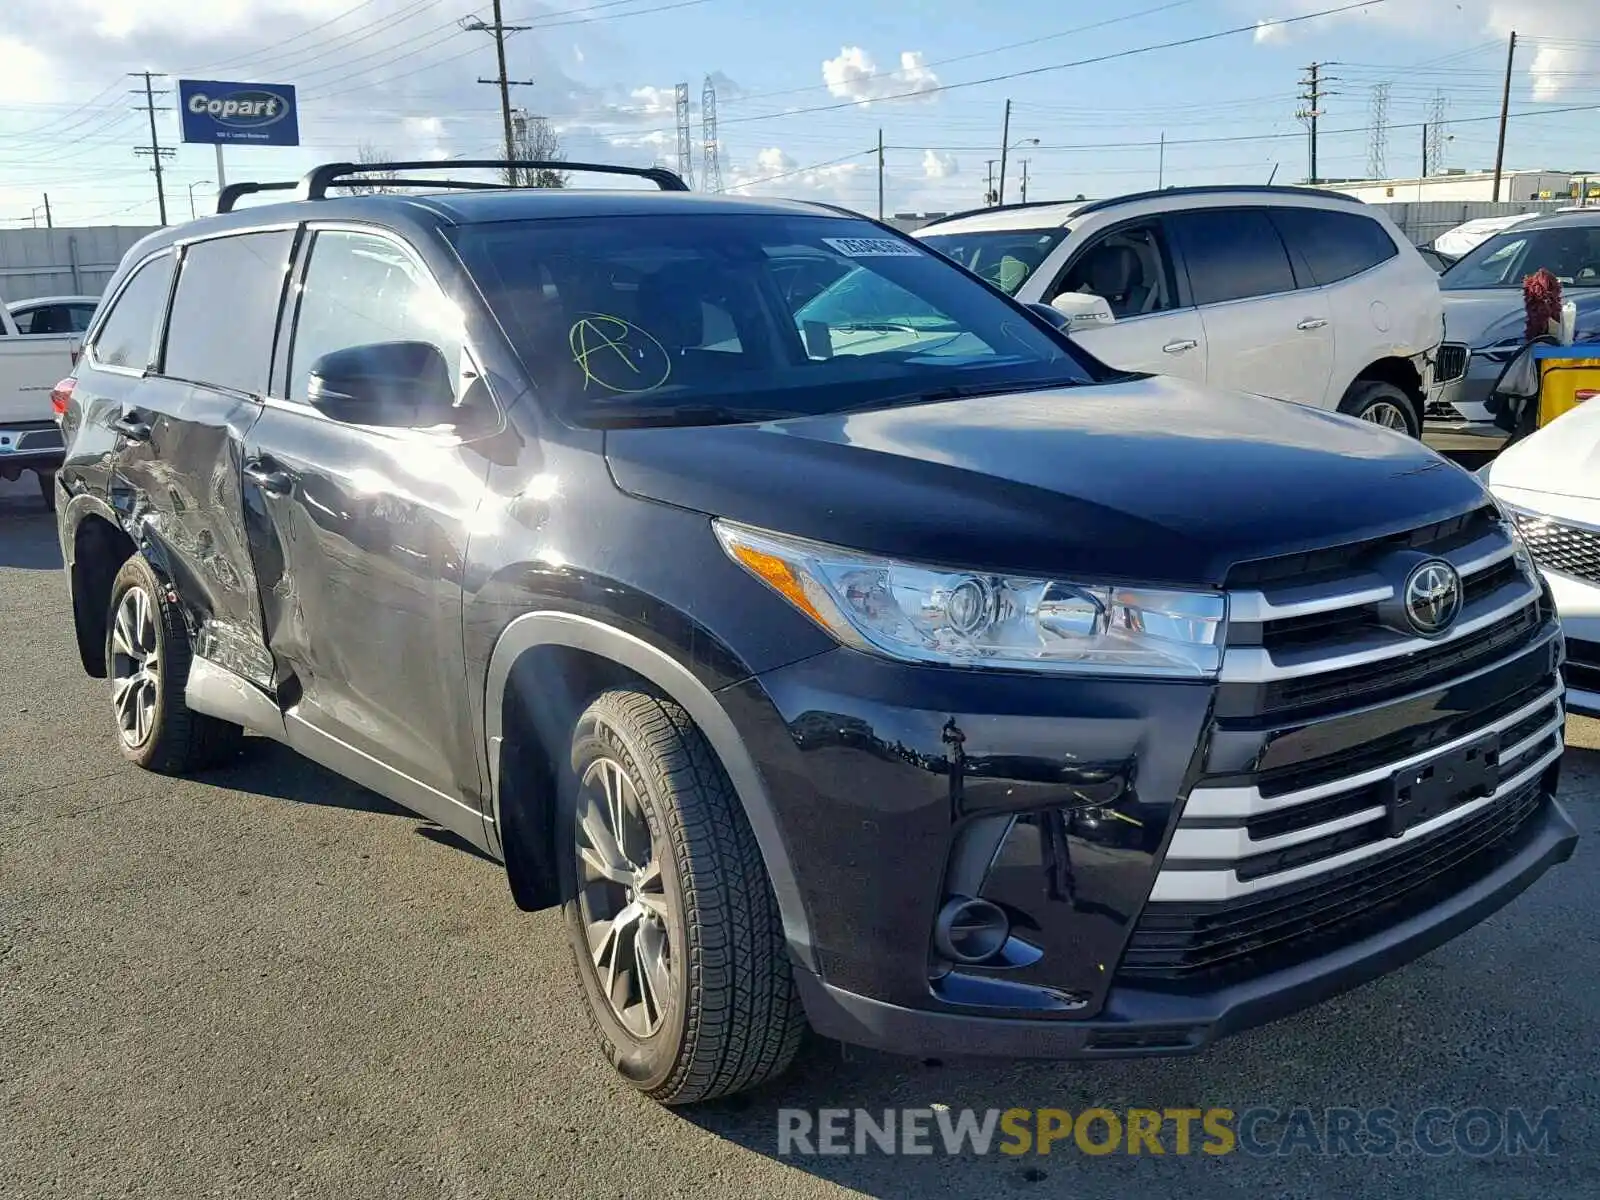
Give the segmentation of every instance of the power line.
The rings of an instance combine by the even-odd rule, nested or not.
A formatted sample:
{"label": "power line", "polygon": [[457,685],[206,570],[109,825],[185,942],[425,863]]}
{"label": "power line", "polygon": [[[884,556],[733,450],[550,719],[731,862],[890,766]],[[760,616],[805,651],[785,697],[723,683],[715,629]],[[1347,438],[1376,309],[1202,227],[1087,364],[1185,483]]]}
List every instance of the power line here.
{"label": "power line", "polygon": [[[947,84],[884,96],[797,108],[781,112],[730,118],[727,123],[746,123],[856,107],[869,103],[926,96],[1020,78],[1030,77],[1072,68],[1119,60],[1157,51],[1188,46],[1246,33],[1254,34],[1258,26],[1252,23],[1212,32],[1075,60],[998,74],[978,79]],[[1272,25],[1290,25],[1342,13],[1374,7],[1388,0],[1356,0],[1356,2],[1275,21]]]}

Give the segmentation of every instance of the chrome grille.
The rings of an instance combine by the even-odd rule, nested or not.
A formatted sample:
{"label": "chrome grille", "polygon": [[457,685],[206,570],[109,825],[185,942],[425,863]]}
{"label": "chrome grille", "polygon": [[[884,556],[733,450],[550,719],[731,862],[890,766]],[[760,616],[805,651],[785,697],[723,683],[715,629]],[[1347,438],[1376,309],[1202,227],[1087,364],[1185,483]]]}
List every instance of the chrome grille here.
{"label": "chrome grille", "polygon": [[[1236,730],[1308,726],[1371,712],[1373,733],[1338,754],[1270,768],[1257,759],[1244,775],[1203,777],[1185,802],[1149,900],[1152,906],[1230,904],[1356,870],[1499,804],[1540,776],[1562,754],[1563,690],[1552,669],[1542,676],[1524,655],[1550,652],[1536,575],[1518,552],[1510,531],[1493,510],[1484,509],[1410,533],[1303,557],[1314,568],[1296,578],[1270,563],[1248,565],[1249,587],[1233,585],[1216,709],[1220,737],[1237,738]],[[1420,552],[1449,562],[1461,577],[1463,602],[1453,626],[1442,636],[1424,638],[1394,627],[1396,587]],[[1429,783],[1424,816],[1413,821],[1398,817],[1397,780],[1436,761],[1467,752],[1488,754],[1494,772],[1456,794]],[[1488,674],[1521,681],[1425,729],[1412,717],[1386,725],[1381,715],[1426,693]]]}
{"label": "chrome grille", "polygon": [[1466,374],[1470,355],[1469,347],[1465,344],[1447,342],[1440,345],[1435,362],[1434,383],[1443,383],[1455,381]]}
{"label": "chrome grille", "polygon": [[1539,567],[1595,583],[1600,583],[1600,531],[1572,524],[1566,524],[1535,514],[1517,511],[1513,513],[1523,538]]}

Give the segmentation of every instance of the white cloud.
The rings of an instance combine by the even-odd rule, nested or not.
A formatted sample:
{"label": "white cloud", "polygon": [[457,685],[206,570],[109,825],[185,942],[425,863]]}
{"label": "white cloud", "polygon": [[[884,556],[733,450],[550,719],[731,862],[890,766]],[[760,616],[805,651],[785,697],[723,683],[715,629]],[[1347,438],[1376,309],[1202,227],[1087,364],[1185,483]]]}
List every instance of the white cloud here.
{"label": "white cloud", "polygon": [[632,108],[641,115],[655,116],[670,115],[675,112],[676,95],[673,87],[644,86],[635,88],[630,93],[633,101]]}
{"label": "white cloud", "polygon": [[572,48],[572,53],[576,62],[581,65],[586,61],[584,53],[580,46],[574,45]]}
{"label": "white cloud", "polygon": [[863,162],[851,162],[804,168],[795,157],[778,147],[769,147],[761,150],[748,162],[735,165],[729,173],[724,190],[747,194],[790,195],[810,194],[816,198],[840,200],[856,190],[848,186],[868,166]]}
{"label": "white cloud", "polygon": [[645,148],[657,151],[663,151],[676,148],[676,139],[675,134],[666,130],[655,130],[642,134],[629,134],[619,133],[606,136],[606,140],[609,145],[622,148]]}
{"label": "white cloud", "polygon": [[4,65],[0,73],[0,103],[39,103],[53,101],[61,91],[57,78],[57,74],[48,58],[35,48],[17,39],[0,35],[0,64]]}
{"label": "white cloud", "polygon": [[1257,20],[1253,39],[1256,44],[1277,45],[1287,43],[1289,28],[1281,24],[1277,18]]}
{"label": "white cloud", "polygon": [[837,98],[866,104],[891,97],[911,96],[930,100],[939,84],[938,76],[925,63],[922,51],[905,51],[900,54],[900,66],[897,70],[880,73],[869,54],[859,46],[844,46],[838,56],[822,62],[823,79],[831,94]]}
{"label": "white cloud", "polygon": [[954,156],[949,154],[928,149],[924,151],[922,166],[924,178],[931,180],[942,180],[957,174],[960,166]]}

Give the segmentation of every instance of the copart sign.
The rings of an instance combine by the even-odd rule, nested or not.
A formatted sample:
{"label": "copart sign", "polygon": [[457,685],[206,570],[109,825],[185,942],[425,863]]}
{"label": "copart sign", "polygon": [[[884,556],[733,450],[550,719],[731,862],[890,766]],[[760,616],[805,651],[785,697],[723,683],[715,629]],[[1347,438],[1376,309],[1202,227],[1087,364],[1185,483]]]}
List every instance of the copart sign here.
{"label": "copart sign", "polygon": [[242,143],[259,145],[290,146],[299,144],[296,94],[293,85],[211,81],[179,80],[178,91],[183,140],[187,143]]}

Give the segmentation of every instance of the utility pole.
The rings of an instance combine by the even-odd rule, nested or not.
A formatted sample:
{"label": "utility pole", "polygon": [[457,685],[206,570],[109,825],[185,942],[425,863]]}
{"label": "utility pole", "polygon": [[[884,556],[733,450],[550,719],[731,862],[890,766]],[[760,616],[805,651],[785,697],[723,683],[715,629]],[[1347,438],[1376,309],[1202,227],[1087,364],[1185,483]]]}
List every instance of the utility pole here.
{"label": "utility pole", "polygon": [[1321,74],[1321,69],[1325,64],[1314,62],[1306,68],[1307,76],[1300,81],[1300,86],[1306,89],[1298,98],[1306,105],[1296,112],[1296,116],[1307,123],[1309,132],[1309,168],[1308,183],[1315,186],[1320,180],[1318,169],[1318,119],[1324,113],[1319,104],[1329,94],[1325,84],[1336,81]]}
{"label": "utility pole", "polygon": [[[498,86],[502,110],[505,159],[513,163],[517,158],[517,150],[513,128],[509,90],[511,86],[529,86],[533,80],[512,80],[508,78],[505,49],[505,34],[527,30],[529,26],[506,26],[503,21],[501,0],[493,0],[492,11],[494,20],[492,26],[477,18],[465,18],[458,23],[463,30],[471,32],[487,32],[493,35],[496,47],[498,74],[496,78],[490,79],[479,77],[478,83]],[[518,169],[513,165],[506,169],[508,182],[515,186],[520,182]]]}
{"label": "utility pole", "polygon": [[1007,164],[1007,154],[1009,147],[1009,126],[1012,102],[1008,98],[1005,102],[999,181],[997,196],[997,203],[1003,206],[1004,202]]}
{"label": "utility pole", "polygon": [[1512,31],[1509,38],[1508,54],[1504,81],[1492,194],[1492,201],[1499,202],[1502,176],[1510,94],[1517,37],[1516,32]]}
{"label": "utility pole", "polygon": [[877,213],[879,222],[884,219],[884,189],[885,161],[883,131],[880,126],[878,132],[877,159],[878,209]]}
{"label": "utility pole", "polygon": [[1158,158],[1158,190],[1161,190],[1164,184],[1164,129],[1160,134]]}
{"label": "utility pole", "polygon": [[53,222],[51,208],[48,193],[44,193],[43,198],[44,202],[43,207],[45,212],[47,229],[53,229]]}
{"label": "utility pole", "polygon": [[[155,118],[156,113],[155,96],[169,94],[164,90],[154,90],[152,86],[153,73],[149,71],[128,73],[133,77],[142,78],[144,82],[142,91],[146,101],[145,105],[135,107],[135,111],[142,111],[148,114],[150,141],[149,147],[136,147],[134,153],[147,154],[152,158],[157,191],[159,222],[163,227],[168,223],[162,169],[162,159],[170,157],[176,152],[160,145]],[[138,95],[141,89],[134,89],[133,94]]]}
{"label": "utility pole", "polygon": [[1021,203],[1027,204],[1028,188],[1028,171],[1030,159],[1021,159],[1022,170],[1021,185]]}
{"label": "utility pole", "polygon": [[987,160],[987,180],[984,200],[985,206],[992,206],[996,204],[996,195],[994,187],[994,170],[997,160]]}

